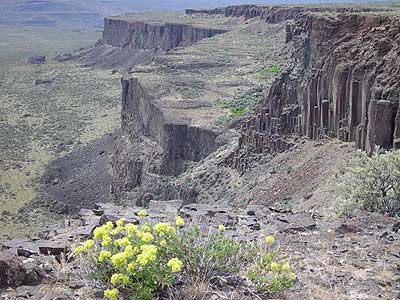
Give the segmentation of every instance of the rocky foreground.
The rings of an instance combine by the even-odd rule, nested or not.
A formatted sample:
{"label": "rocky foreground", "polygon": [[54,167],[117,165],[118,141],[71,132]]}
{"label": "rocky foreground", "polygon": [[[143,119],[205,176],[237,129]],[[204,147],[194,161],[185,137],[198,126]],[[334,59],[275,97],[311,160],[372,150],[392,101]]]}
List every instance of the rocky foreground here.
{"label": "rocky foreground", "polygon": [[[296,284],[287,294],[287,299],[361,299],[397,299],[400,295],[399,267],[400,247],[400,223],[394,219],[376,214],[367,214],[349,219],[341,219],[330,222],[323,220],[320,216],[305,212],[296,212],[275,209],[271,207],[252,205],[244,209],[210,205],[192,204],[184,206],[178,199],[164,202],[150,201],[146,219],[138,217],[139,207],[122,207],[109,204],[97,204],[95,210],[81,209],[79,220],[69,220],[62,224],[50,227],[31,239],[13,240],[6,242],[1,246],[0,259],[0,286],[2,299],[102,299],[103,287],[88,280],[88,269],[71,255],[71,251],[79,240],[90,238],[94,228],[108,221],[115,221],[123,217],[129,222],[136,224],[147,222],[173,221],[176,215],[182,216],[186,221],[198,224],[205,230],[216,230],[222,223],[226,228],[226,234],[238,238],[244,242],[263,238],[267,235],[274,235],[285,258],[290,260],[298,277]],[[237,280],[233,283],[228,280],[224,283],[212,284],[206,299],[227,299],[227,297],[240,297],[244,299],[254,299],[258,297],[251,293],[247,284]]]}

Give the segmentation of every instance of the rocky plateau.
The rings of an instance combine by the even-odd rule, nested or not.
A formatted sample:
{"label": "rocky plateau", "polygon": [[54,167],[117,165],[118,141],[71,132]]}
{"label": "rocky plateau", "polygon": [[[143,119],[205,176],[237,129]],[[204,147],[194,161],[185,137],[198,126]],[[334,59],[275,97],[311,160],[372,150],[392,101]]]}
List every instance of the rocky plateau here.
{"label": "rocky plateau", "polygon": [[[395,8],[323,6],[269,6],[243,5],[207,10],[188,10],[181,12],[130,14],[105,19],[103,36],[95,45],[56,57],[60,61],[76,60],[86,67],[103,68],[122,74],[121,127],[91,145],[54,162],[43,177],[42,197],[27,205],[20,213],[40,208],[51,208],[66,216],[64,223],[51,226],[31,238],[3,241],[0,247],[0,299],[101,299],[103,287],[86,280],[86,268],[68,254],[75,243],[92,235],[94,227],[123,217],[135,224],[144,222],[136,215],[143,206],[147,208],[149,222],[171,220],[178,214],[189,223],[199,224],[205,230],[214,230],[223,223],[228,234],[242,240],[257,240],[271,234],[275,236],[286,258],[290,258],[298,275],[295,286],[289,290],[285,299],[301,300],[306,299],[400,299],[400,222],[398,218],[366,212],[353,217],[328,220],[325,213],[332,196],[323,186],[341,163],[346,162],[357,148],[370,153],[376,148],[398,149],[400,144],[400,18]],[[206,299],[257,299],[248,290],[252,286],[237,284],[213,285]]]}

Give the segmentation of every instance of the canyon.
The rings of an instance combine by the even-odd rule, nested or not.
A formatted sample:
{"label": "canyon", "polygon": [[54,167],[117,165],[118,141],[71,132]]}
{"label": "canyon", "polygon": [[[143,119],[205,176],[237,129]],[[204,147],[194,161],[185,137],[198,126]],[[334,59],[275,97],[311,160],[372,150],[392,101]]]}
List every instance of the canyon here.
{"label": "canyon", "polygon": [[[358,148],[370,155],[377,149],[400,149],[400,18],[398,8],[390,6],[273,6],[239,5],[207,10],[188,9],[183,12],[135,13],[105,18],[103,35],[95,45],[59,55],[54,59],[67,63],[80,63],[84,68],[105,70],[115,77],[121,75],[121,103],[120,126],[84,149],[70,153],[50,167],[42,179],[42,193],[52,196],[44,200],[39,197],[21,209],[21,214],[45,207],[66,215],[66,222],[49,227],[32,238],[11,240],[0,244],[0,265],[11,272],[0,272],[0,278],[10,286],[6,297],[21,299],[31,295],[42,295],[37,286],[48,289],[59,274],[46,258],[68,253],[75,241],[91,236],[95,226],[123,217],[136,224],[141,223],[136,214],[144,207],[148,209],[148,221],[173,220],[175,214],[214,229],[220,224],[227,225],[228,234],[241,239],[256,239],[263,234],[273,234],[282,242],[284,255],[292,258],[299,271],[299,280],[286,299],[394,299],[400,295],[398,275],[399,219],[371,212],[348,218],[328,219],[332,196],[328,181]],[[55,293],[61,290],[66,299],[100,299],[95,290],[88,294],[88,286],[74,286],[82,271],[75,261],[67,261],[67,265],[78,271],[68,278],[62,277]],[[242,299],[252,299],[245,292]],[[34,265],[29,269],[26,258]],[[69,218],[72,212],[78,219]]]}

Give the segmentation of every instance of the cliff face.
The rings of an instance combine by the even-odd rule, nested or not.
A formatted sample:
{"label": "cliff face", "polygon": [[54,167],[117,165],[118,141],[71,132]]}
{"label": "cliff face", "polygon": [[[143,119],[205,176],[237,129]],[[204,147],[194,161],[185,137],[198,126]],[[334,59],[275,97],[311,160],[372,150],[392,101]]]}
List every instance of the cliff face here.
{"label": "cliff face", "polygon": [[172,49],[179,46],[188,46],[193,44],[204,38],[209,38],[215,35],[226,32],[226,30],[217,29],[201,28],[186,24],[164,23],[149,23],[138,21],[130,21],[121,19],[105,18],[104,25],[103,39],[109,44],[116,47],[130,47],[136,49],[150,49],[159,48],[165,51]]}
{"label": "cliff face", "polygon": [[218,147],[217,137],[220,133],[219,131],[193,126],[184,121],[171,117],[169,113],[160,108],[157,102],[142,86],[136,78],[122,79],[122,111],[121,134],[116,146],[112,163],[113,171],[113,178],[112,189],[117,198],[121,199],[125,193],[142,184],[143,178],[148,175],[153,176],[176,176],[184,170],[186,161],[198,161],[202,159]]}
{"label": "cliff face", "polygon": [[[294,51],[290,67],[278,77],[257,110],[257,114],[244,123],[238,149],[228,157],[227,163],[240,169],[245,168],[248,160],[255,154],[266,151],[275,152],[286,149],[294,136],[304,135],[312,139],[321,139],[327,137],[338,138],[344,141],[354,141],[357,147],[371,153],[376,145],[386,149],[400,147],[400,113],[399,109],[400,91],[400,59],[398,55],[400,48],[400,23],[397,17],[348,14],[335,17],[316,16],[311,14],[297,17],[296,26],[290,26],[289,30],[294,37]],[[270,140],[278,140],[276,147],[270,147]]]}
{"label": "cliff face", "polygon": [[379,8],[361,8],[339,7],[299,7],[291,6],[293,7],[281,6],[269,6],[247,5],[240,5],[236,6],[229,6],[225,8],[225,17],[244,17],[246,20],[251,18],[258,17],[265,20],[268,23],[277,23],[289,20],[295,19],[298,15],[309,12],[314,12],[319,13],[323,12],[328,13],[345,13],[366,12],[379,11]]}

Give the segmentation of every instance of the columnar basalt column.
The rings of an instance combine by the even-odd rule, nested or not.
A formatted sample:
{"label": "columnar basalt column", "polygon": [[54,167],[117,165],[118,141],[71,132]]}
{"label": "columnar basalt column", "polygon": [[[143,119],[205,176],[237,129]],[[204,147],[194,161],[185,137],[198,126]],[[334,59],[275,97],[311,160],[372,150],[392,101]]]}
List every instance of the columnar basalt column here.
{"label": "columnar basalt column", "polygon": [[375,146],[379,146],[385,149],[391,148],[393,144],[393,136],[394,130],[393,125],[393,118],[392,105],[390,101],[384,100],[371,100],[369,106],[368,121],[367,136],[367,140],[366,149],[368,154],[372,154],[374,150]]}

